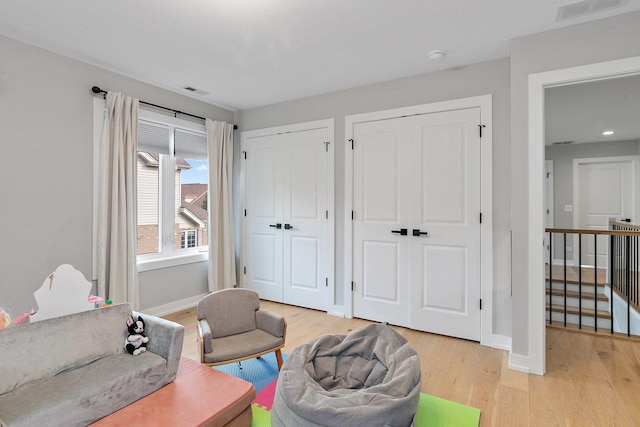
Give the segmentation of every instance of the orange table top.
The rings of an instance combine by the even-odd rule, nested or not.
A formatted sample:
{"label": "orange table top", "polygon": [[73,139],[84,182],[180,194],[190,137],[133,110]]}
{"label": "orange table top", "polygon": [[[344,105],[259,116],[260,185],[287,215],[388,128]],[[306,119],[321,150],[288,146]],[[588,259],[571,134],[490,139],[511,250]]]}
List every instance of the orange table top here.
{"label": "orange table top", "polygon": [[224,425],[250,406],[255,396],[253,384],[203,365],[182,356],[175,381],[165,386],[153,393],[92,424],[93,427],[132,425],[141,426],[205,426]]}

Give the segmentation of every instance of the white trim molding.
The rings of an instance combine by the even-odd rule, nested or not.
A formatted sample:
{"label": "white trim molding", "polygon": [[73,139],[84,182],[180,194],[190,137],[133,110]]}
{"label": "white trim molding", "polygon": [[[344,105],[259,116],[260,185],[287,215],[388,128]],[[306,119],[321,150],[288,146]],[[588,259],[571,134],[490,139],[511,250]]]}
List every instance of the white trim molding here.
{"label": "white trim molding", "polygon": [[197,295],[184,299],[176,301],[170,303],[155,307],[144,309],[138,310],[142,313],[160,317],[163,316],[180,311],[196,307],[197,303],[205,296],[209,294],[205,293],[203,294]]}
{"label": "white trim molding", "polygon": [[528,356],[511,354],[510,362],[515,368],[520,367],[534,374],[543,375],[546,369],[545,363],[546,345],[545,333],[546,319],[544,264],[544,194],[543,190],[544,180],[544,92],[546,88],[640,74],[640,56],[538,73],[529,75],[528,86],[528,121],[529,125],[528,176],[529,189],[528,196],[528,274]]}

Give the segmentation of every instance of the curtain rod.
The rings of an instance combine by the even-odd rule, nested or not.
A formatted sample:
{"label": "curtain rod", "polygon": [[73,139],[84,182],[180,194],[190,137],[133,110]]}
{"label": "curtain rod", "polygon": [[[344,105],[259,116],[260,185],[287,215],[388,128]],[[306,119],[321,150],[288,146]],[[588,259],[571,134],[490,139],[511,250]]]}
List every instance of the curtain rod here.
{"label": "curtain rod", "polygon": [[[207,120],[203,117],[202,117],[170,108],[139,100],[140,103],[153,107],[173,112],[174,114],[178,114],[187,116],[203,120]],[[93,86],[91,90],[96,94],[102,94],[106,97],[107,91],[103,90],[97,86]],[[238,129],[237,125],[233,124],[234,129]]]}

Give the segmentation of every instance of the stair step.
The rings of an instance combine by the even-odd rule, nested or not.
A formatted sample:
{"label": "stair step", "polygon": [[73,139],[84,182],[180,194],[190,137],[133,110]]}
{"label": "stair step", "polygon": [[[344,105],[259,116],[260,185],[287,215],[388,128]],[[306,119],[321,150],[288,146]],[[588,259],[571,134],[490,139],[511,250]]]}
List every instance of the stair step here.
{"label": "stair step", "polygon": [[[583,280],[581,284],[582,284],[583,287],[594,287],[594,283],[592,282],[588,282]],[[580,284],[580,280],[574,280],[567,278],[567,283],[570,284],[576,285]],[[553,283],[556,284],[561,284],[565,281],[561,278],[554,278]],[[609,286],[609,284],[604,282],[598,282],[597,287],[600,288],[604,288],[605,285]],[[545,282],[548,287],[549,284],[549,279],[547,276]]]}
{"label": "stair step", "polygon": [[[592,292],[588,292],[582,291],[582,299],[594,300],[595,299],[594,295],[597,296],[598,301],[603,301],[608,302],[609,300],[607,296],[603,294],[599,293],[595,294]],[[580,296],[580,292],[567,290],[566,294],[568,298],[574,298],[578,299]],[[557,296],[564,296],[564,289],[553,289],[552,295]],[[546,289],[546,294],[549,295],[549,288]]]}
{"label": "stair step", "polygon": [[[598,310],[597,315],[598,319],[611,319],[611,315],[609,312]],[[593,317],[595,318],[595,313],[593,309],[582,308],[582,316]],[[567,314],[580,315],[580,311],[577,307],[567,306],[566,310]],[[554,312],[564,313],[564,306],[555,304],[551,306],[551,310]],[[546,310],[549,311],[549,304],[546,304]]]}

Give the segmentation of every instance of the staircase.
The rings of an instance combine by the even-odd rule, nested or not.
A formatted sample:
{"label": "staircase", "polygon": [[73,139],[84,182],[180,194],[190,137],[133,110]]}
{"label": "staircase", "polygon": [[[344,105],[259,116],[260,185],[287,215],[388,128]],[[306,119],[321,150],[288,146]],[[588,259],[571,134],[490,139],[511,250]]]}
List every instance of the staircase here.
{"label": "staircase", "polygon": [[[640,226],[609,220],[609,229],[561,229],[547,228],[548,235],[547,248],[550,258],[545,266],[546,270],[546,322],[551,325],[627,336],[636,338],[640,337]],[[567,242],[575,242],[576,235],[578,252],[576,262],[579,268],[567,264]],[[560,264],[549,264],[553,258],[552,254],[563,254]],[[589,260],[598,266],[597,270],[592,266],[585,266],[583,260]],[[559,248],[554,247],[554,235],[560,238],[555,240]],[[592,255],[583,257],[583,253]]]}
{"label": "staircase", "polygon": [[[611,331],[610,299],[604,293],[606,277],[605,269],[599,269],[597,285],[595,285],[593,267],[583,267],[581,272],[575,267],[567,267],[566,278],[566,293],[565,289],[565,275],[564,266],[552,266],[553,280],[550,287],[549,278],[549,267],[547,263],[546,268],[546,317],[548,324],[588,330],[596,330],[595,326],[597,321],[597,330]],[[566,297],[566,326],[565,323],[565,295]]]}

